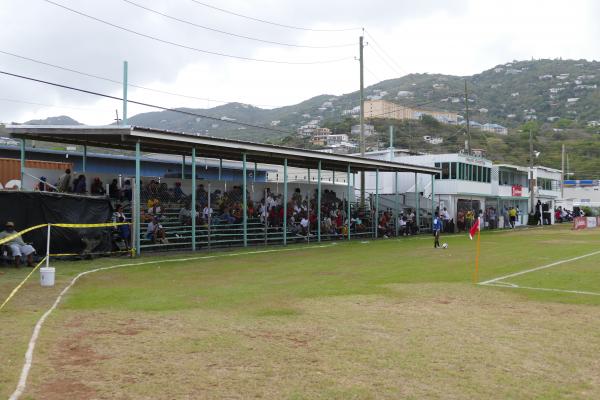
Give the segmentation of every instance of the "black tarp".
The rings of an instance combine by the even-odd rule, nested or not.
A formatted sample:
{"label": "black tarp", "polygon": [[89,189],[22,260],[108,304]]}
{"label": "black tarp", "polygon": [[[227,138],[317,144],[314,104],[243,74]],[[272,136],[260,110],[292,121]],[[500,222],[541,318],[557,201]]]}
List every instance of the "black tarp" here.
{"label": "black tarp", "polygon": [[[4,224],[8,221],[15,222],[15,229],[19,231],[35,225],[51,223],[67,223],[80,224],[105,223],[111,220],[113,210],[110,202],[107,198],[54,193],[38,192],[0,191],[0,228],[4,230]],[[111,228],[64,228],[52,227],[51,242],[51,253],[55,254],[64,253],[72,253],[107,252],[111,250]],[[46,246],[47,228],[40,228],[24,235],[24,240],[29,243],[33,243],[38,255],[46,254]]]}

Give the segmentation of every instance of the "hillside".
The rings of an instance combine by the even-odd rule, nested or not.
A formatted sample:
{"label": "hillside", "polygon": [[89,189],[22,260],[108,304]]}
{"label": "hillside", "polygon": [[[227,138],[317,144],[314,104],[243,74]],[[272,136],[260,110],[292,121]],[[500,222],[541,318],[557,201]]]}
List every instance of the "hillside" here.
{"label": "hillside", "polygon": [[69,116],[60,116],[50,117],[43,119],[31,120],[24,122],[24,124],[31,125],[83,125]]}
{"label": "hillside", "polygon": [[[536,150],[541,152],[538,163],[560,169],[560,145],[565,142],[570,158],[570,166],[576,177],[597,177],[600,173],[600,126],[588,126],[590,121],[600,121],[600,62],[580,60],[532,60],[516,61],[496,66],[473,76],[462,77],[438,74],[412,74],[396,79],[387,80],[365,88],[366,98],[381,98],[409,106],[429,109],[454,111],[464,115],[464,85],[467,80],[470,114],[471,120],[483,123],[489,122],[501,124],[509,128],[509,135],[505,136],[472,130],[472,147],[485,149],[491,160],[524,165],[528,163],[528,128],[536,132]],[[295,105],[272,109],[264,109],[240,103],[231,103],[209,109],[181,109],[194,113],[209,116],[217,120],[186,115],[170,111],[143,113],[129,118],[131,124],[177,131],[194,132],[213,136],[283,144],[302,147],[312,147],[307,139],[299,138],[294,133],[297,128],[314,120],[338,133],[348,133],[351,125],[357,124],[358,91],[338,96],[320,95]],[[394,125],[397,132],[395,146],[415,151],[436,152],[455,152],[464,148],[464,127],[436,124],[431,121],[395,121],[377,120],[372,122],[381,134],[368,138],[367,147],[373,149],[389,146],[387,131],[389,125]],[[68,117],[62,116],[27,123],[79,124]],[[238,126],[230,122],[234,120],[281,130],[277,132]],[[430,144],[423,140],[423,135],[443,138],[443,144]]]}
{"label": "hillside", "polygon": [[[464,80],[468,83],[469,103],[472,119],[482,123],[492,122],[515,128],[526,120],[548,121],[548,119],[568,118],[584,122],[600,119],[600,62],[580,60],[536,60],[514,62],[496,66],[479,74],[465,77],[437,74],[411,74],[397,79],[387,80],[365,88],[365,97],[381,98],[406,105],[464,113]],[[317,96],[298,104],[269,110],[238,103],[232,103],[209,109],[184,109],[192,112],[222,119],[233,119],[264,126],[276,126],[282,130],[292,131],[314,119],[325,121],[340,121],[359,104],[358,91],[339,96],[327,95]],[[279,141],[287,134],[263,131],[235,126],[224,121],[215,121],[164,111],[139,114],[130,118],[132,124],[168,129],[202,133],[216,136],[265,141]]]}

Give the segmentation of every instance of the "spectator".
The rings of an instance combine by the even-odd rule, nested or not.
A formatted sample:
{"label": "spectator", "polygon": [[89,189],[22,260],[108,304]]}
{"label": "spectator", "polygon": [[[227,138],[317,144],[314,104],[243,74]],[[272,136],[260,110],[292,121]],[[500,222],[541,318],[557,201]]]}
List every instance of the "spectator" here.
{"label": "spectator", "polygon": [[[20,266],[21,259],[23,256],[26,257],[28,267],[33,267],[33,254],[35,253],[35,249],[30,245],[25,243],[21,235],[18,235],[9,241],[4,244],[10,249],[11,254],[14,258],[14,262],[16,267]],[[0,233],[0,240],[19,233],[14,229],[14,223],[10,221],[5,224],[5,230]]]}
{"label": "spectator", "polygon": [[64,174],[60,176],[56,186],[57,186],[58,191],[61,192],[65,193],[70,191],[71,185],[71,170],[67,168]]}
{"label": "spectator", "polygon": [[154,198],[155,199],[150,199],[147,204],[148,208],[147,212],[149,215],[156,216],[160,216],[162,210],[160,205],[160,201],[158,199]]}
{"label": "spectator", "polygon": [[90,194],[95,195],[103,196],[106,192],[103,186],[103,184],[99,177],[95,177],[93,181],[90,188]]}
{"label": "spectator", "polygon": [[163,227],[160,223],[160,219],[156,216],[148,223],[146,235],[146,239],[150,240],[154,243],[168,243],[168,242],[165,236],[165,232]]}
{"label": "spectator", "polygon": [[175,201],[181,201],[185,196],[181,186],[181,182],[175,182],[175,187],[173,191],[173,197]]}
{"label": "spectator", "polygon": [[130,180],[126,180],[123,186],[122,191],[123,198],[131,202],[132,198],[132,189],[131,182]]}
{"label": "spectator", "polygon": [[109,197],[112,199],[121,199],[121,194],[118,185],[118,181],[117,179],[113,179],[111,183],[109,185]]}
{"label": "spectator", "polygon": [[73,189],[74,193],[83,194],[87,193],[87,188],[85,175],[82,174],[74,181],[73,185]]}
{"label": "spectator", "polygon": [[[130,239],[131,235],[130,230],[130,225],[117,225],[116,229],[120,237],[122,238],[126,245],[126,248],[129,249],[130,247],[129,242],[130,244]],[[127,219],[124,213],[124,209],[121,204],[117,204],[115,212],[113,214],[113,223],[126,223]]]}

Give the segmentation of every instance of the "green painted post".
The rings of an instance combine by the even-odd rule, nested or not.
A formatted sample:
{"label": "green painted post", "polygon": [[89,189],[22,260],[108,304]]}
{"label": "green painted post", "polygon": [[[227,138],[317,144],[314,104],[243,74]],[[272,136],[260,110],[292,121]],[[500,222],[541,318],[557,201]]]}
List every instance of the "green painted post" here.
{"label": "green painted post", "polygon": [[255,162],[254,165],[253,180],[255,182],[256,182],[257,168],[257,162]]}
{"label": "green painted post", "polygon": [[192,222],[191,226],[192,232],[192,251],[196,251],[196,150],[193,146],[191,157],[191,180],[192,185],[191,189],[192,193],[191,194],[192,199],[191,203],[191,210]]}
{"label": "green painted post", "polygon": [[335,184],[335,170],[332,170],[332,184]]}
{"label": "green painted post", "polygon": [[398,171],[395,171],[394,175],[395,183],[394,181],[395,201],[395,220],[396,236],[398,236],[399,232],[399,222],[398,220],[400,215],[400,211],[398,187]]}
{"label": "green painted post", "polygon": [[186,156],[184,155],[182,155],[182,162],[181,175],[181,179],[184,180],[185,178],[185,174],[186,160]]}
{"label": "green painted post", "polygon": [[350,222],[351,218],[351,202],[350,195],[351,197],[350,184],[350,178],[351,172],[350,165],[348,165],[347,170],[347,229],[347,237],[349,241],[351,238],[351,234],[350,230],[351,224]]}
{"label": "green painted post", "polygon": [[26,146],[25,139],[21,139],[20,144],[20,190],[24,190],[24,180],[26,164]]}
{"label": "green painted post", "polygon": [[243,218],[243,247],[247,247],[248,243],[247,242],[247,198],[246,194],[247,190],[247,154],[243,152],[243,175],[242,196]]}
{"label": "green painted post", "polygon": [[379,211],[379,171],[380,170],[376,169],[376,180],[375,201],[375,217],[376,215],[375,222],[376,226],[375,233],[375,238],[378,238],[378,231]]}
{"label": "green painted post", "polygon": [[284,246],[287,245],[287,217],[288,195],[288,176],[287,171],[288,161],[286,157],[284,160],[284,183],[283,206],[283,242]]}
{"label": "green painted post", "polygon": [[434,188],[435,182],[435,176],[433,173],[431,176],[431,200],[432,202],[431,207],[432,223],[431,228],[433,232],[433,221],[435,217],[435,192]]}
{"label": "green painted post", "polygon": [[317,178],[317,236],[318,242],[321,242],[321,181],[322,163],[320,159],[318,163]]}
{"label": "green painted post", "polygon": [[122,119],[123,125],[128,125],[127,109],[127,105],[128,99],[127,101],[128,91],[128,62],[124,60],[123,67],[123,114]]}
{"label": "green painted post", "polygon": [[416,210],[415,211],[415,215],[417,231],[418,232],[420,228],[420,201],[418,187],[418,175],[419,174],[415,173],[415,206]]}
{"label": "green painted post", "polygon": [[135,231],[137,247],[136,252],[139,256],[141,252],[141,208],[140,200],[141,202],[141,149],[140,142],[137,140],[135,150],[135,186],[134,201],[135,205],[134,210]]}
{"label": "green painted post", "polygon": [[82,166],[82,171],[85,175],[86,172],[87,156],[87,145],[84,145],[83,148]]}
{"label": "green painted post", "polygon": [[219,161],[218,180],[220,181],[222,177],[222,170],[223,164],[223,160],[221,157],[219,160]]}

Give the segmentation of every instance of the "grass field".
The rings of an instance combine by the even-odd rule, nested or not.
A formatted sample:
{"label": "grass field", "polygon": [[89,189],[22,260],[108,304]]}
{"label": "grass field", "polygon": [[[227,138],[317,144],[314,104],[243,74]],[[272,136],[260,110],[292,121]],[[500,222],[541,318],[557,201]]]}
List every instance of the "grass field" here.
{"label": "grass field", "polygon": [[[103,259],[81,262],[57,262],[57,287],[43,290],[34,277],[0,313],[0,397],[7,398],[16,387],[33,326],[73,277],[84,270],[126,263],[160,261],[156,263],[109,270],[86,275],[75,284],[41,330],[25,395],[27,399],[194,399],[234,398],[295,399],[338,399],[417,398],[438,399],[508,398],[579,399],[600,398],[600,254],[492,282],[503,286],[472,284],[475,244],[463,235],[442,238],[450,245],[448,250],[434,250],[429,237],[274,248],[258,248],[217,253],[175,254],[137,259]],[[480,282],[600,251],[600,231],[570,231],[567,226],[482,234]],[[3,268],[0,280],[1,301],[28,271]]]}

